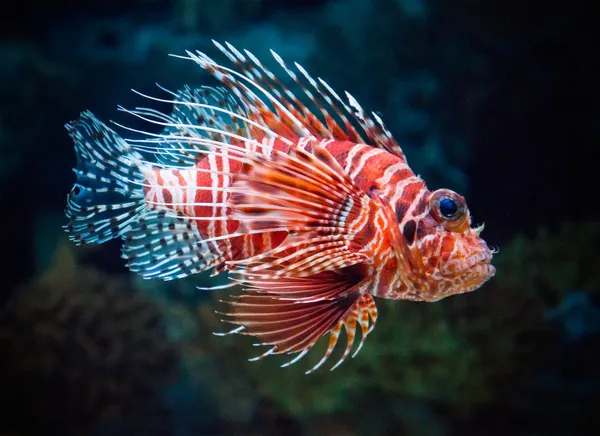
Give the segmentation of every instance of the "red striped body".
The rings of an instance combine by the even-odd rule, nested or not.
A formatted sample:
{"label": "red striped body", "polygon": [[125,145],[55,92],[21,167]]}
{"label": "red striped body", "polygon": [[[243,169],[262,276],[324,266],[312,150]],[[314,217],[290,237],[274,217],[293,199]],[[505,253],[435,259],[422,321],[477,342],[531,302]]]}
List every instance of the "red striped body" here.
{"label": "red striped body", "polygon": [[[216,220],[197,220],[196,224],[201,235],[205,239],[232,234],[239,228],[239,222],[233,219],[221,220],[231,212],[227,207],[193,205],[199,203],[213,203],[226,202],[228,194],[223,188],[228,188],[234,180],[242,165],[238,160],[210,154],[198,162],[196,168],[185,170],[154,169],[145,184],[157,186],[145,191],[147,201],[191,217],[212,217]],[[358,187],[366,192],[377,192],[388,200],[396,213],[395,221],[401,230],[406,221],[424,213],[428,198],[428,192],[424,182],[411,171],[404,159],[380,149],[363,144],[356,144],[349,141],[326,140],[320,142],[350,176]],[[374,216],[365,223],[360,238],[364,241],[364,249],[374,260],[371,273],[377,277],[373,292],[376,296],[396,299],[405,298],[407,287],[401,280],[395,257],[391,253],[390,230]],[[212,247],[229,260],[240,260],[263,253],[280,245],[287,236],[286,232],[269,232],[239,236],[214,242]],[[285,152],[289,151],[289,146],[280,141],[264,140],[267,147]],[[299,147],[311,151],[315,142],[314,138],[298,140]],[[197,168],[214,170],[214,173],[198,172]],[[208,190],[196,189],[200,187],[212,188]]]}

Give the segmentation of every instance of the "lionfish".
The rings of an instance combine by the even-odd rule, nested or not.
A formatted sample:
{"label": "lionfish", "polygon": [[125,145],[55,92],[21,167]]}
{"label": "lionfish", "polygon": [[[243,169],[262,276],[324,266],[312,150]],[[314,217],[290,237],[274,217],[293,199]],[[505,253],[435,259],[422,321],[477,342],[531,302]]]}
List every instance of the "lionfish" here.
{"label": "lionfish", "polygon": [[447,188],[430,192],[422,179],[411,171],[401,148],[376,113],[368,114],[350,94],[340,97],[323,79],[312,77],[299,63],[290,66],[272,50],[272,55],[304,97],[298,98],[249,51],[214,42],[216,46],[233,64],[225,67],[201,52],[186,52],[188,56],[174,56],[195,62],[221,82],[219,87],[184,88],[163,98],[137,93],[154,101],[174,105],[170,116],[151,108],[120,109],[157,127],[158,134],[117,125],[137,133],[136,139],[124,139],[87,111],[66,127],[74,141],[77,158],[76,181],[67,199],[68,232],[75,243],[101,243],[117,237],[123,240],[122,255],[130,269],[146,278],[177,279],[212,269],[214,274],[228,272],[231,284],[242,284],[242,293],[229,302],[223,319],[236,327],[227,333],[252,335],[268,349],[261,355],[292,354],[291,365],[306,355],[322,336],[330,335],[325,355],[308,373],[320,367],[331,355],[344,329],[347,345],[333,370],[351,354],[354,358],[377,322],[376,298],[433,302],[451,295],[476,290],[496,272],[490,262],[494,253],[480,237],[483,226],[471,227],[470,213],[463,197]]}

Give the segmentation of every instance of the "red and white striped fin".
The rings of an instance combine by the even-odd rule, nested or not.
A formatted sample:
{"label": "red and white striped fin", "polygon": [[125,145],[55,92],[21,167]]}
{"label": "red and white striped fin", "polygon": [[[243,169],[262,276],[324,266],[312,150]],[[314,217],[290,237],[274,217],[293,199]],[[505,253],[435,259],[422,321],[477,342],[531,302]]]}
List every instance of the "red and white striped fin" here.
{"label": "red and white striped fin", "polygon": [[[236,301],[228,302],[231,310],[222,314],[226,316],[224,321],[239,326],[230,332],[258,337],[261,344],[269,347],[265,353],[251,360],[257,360],[271,354],[298,354],[291,360],[281,366],[288,366],[297,362],[307,354],[322,336],[329,334],[330,340],[324,356],[306,374],[320,368],[331,356],[337,344],[342,327],[346,330],[347,344],[341,359],[331,368],[333,370],[343,362],[350,353],[355,343],[357,321],[361,327],[362,337],[355,353],[357,353],[369,332],[374,326],[376,317],[368,317],[374,307],[373,297],[366,292],[370,284],[369,279],[361,280],[354,272],[340,271],[319,274],[304,280],[274,279],[270,281],[269,292],[264,292],[266,286],[261,282],[262,291],[251,290],[238,297]],[[290,300],[280,295],[289,296],[297,292],[294,281],[302,288],[310,281],[313,285],[315,298],[310,300]],[[359,283],[353,284],[357,279]]]}
{"label": "red and white striped fin", "polygon": [[405,160],[406,160],[404,153],[399,145],[392,136],[391,133],[384,124],[380,116],[373,112],[372,113],[372,118],[367,114],[365,112],[356,99],[346,91],[346,95],[352,108],[354,109],[353,114],[362,127],[365,131],[370,141],[370,145],[383,149]]}
{"label": "red and white striped fin", "polygon": [[[334,115],[340,118],[343,124],[349,140],[356,143],[365,143],[366,141],[356,128],[352,124],[346,115],[353,114],[348,110],[348,106],[342,101],[341,106],[344,110],[339,109],[335,102],[329,94],[331,94],[327,87],[321,87],[325,82],[320,78],[317,80],[313,79],[310,75],[299,63],[295,62],[294,65],[305,78],[320,97],[324,100],[325,104],[321,103],[319,99],[315,97],[313,93],[301,84],[300,79],[293,78],[303,89],[305,93],[311,101],[315,103],[323,115],[327,124],[334,132],[337,131],[338,126],[333,117]],[[273,53],[277,61],[281,58]],[[335,133],[334,138],[339,137]],[[284,63],[281,59],[280,64]],[[330,108],[328,111],[326,107]],[[334,92],[332,95],[335,96]]]}
{"label": "red and white striped fin", "polygon": [[317,369],[329,359],[333,352],[339,339],[339,335],[343,327],[346,334],[346,347],[342,356],[330,369],[332,371],[342,364],[350,354],[355,344],[357,321],[361,329],[361,339],[352,356],[355,357],[361,349],[365,341],[368,334],[374,329],[377,317],[377,311],[374,300],[372,295],[368,293],[363,293],[358,301],[350,308],[346,314],[336,325],[330,332],[330,340],[326,351],[323,357],[307,374]]}
{"label": "red and white striped fin", "polygon": [[244,165],[231,186],[232,193],[229,203],[232,218],[240,221],[239,233],[276,230],[288,232],[288,237],[278,247],[258,255],[229,263],[239,274],[251,276],[256,279],[278,276],[303,277],[368,261],[367,256],[359,251],[362,247],[356,236],[367,224],[372,215],[380,206],[358,187],[323,146],[315,144],[312,153],[296,148],[284,153],[274,150],[270,157],[258,154],[246,156]]}
{"label": "red and white striped fin", "polygon": [[315,301],[340,297],[340,291],[339,287],[341,281],[347,281],[349,277],[344,277],[344,274],[348,274],[349,270],[344,269],[319,273],[308,277],[275,277],[266,279],[262,279],[254,277],[244,280],[234,279],[235,282],[241,282],[246,288],[259,293],[267,293],[271,295],[275,295],[281,300],[304,301]]}
{"label": "red and white striped fin", "polygon": [[[292,79],[301,89],[310,103],[314,105],[321,117],[314,113],[250,52],[244,49],[244,54],[227,42],[225,46],[213,40],[216,46],[234,65],[235,69],[226,67],[216,62],[202,52],[187,52],[188,56],[175,56],[194,61],[213,75],[232,91],[237,98],[246,105],[249,118],[267,126],[279,135],[296,142],[299,137],[312,136],[320,139],[349,140],[355,142],[365,142],[362,137],[366,136],[372,146],[384,149],[403,158],[404,154],[383,123],[380,117],[373,113],[372,118],[364,112],[353,97],[348,94],[348,102],[343,101],[335,91],[320,78],[315,80],[298,63],[294,64],[300,75],[287,66],[280,56],[272,52],[275,59]],[[300,79],[302,75],[310,86],[305,86]],[[355,124],[351,123],[348,117],[354,119]]]}
{"label": "red and white striped fin", "polygon": [[230,44],[226,43],[227,49],[217,42],[215,44],[235,65],[247,78],[259,81],[277,100],[281,102],[296,119],[301,120],[310,133],[318,139],[325,139],[352,140],[357,135],[350,135],[344,132],[327,111],[302,83],[297,76],[284,62],[282,58],[272,50],[272,54],[276,60],[321,112],[327,125],[308,109],[305,104],[283,85],[279,79],[269,70],[249,51],[245,50],[246,56]]}
{"label": "red and white striped fin", "polygon": [[[201,52],[192,53],[188,51],[188,57],[181,58],[193,60],[219,80],[232,91],[235,96],[246,105],[249,117],[268,127],[281,136],[296,142],[300,137],[310,136],[310,130],[286,108],[284,104],[275,97],[252,77],[248,77],[240,72],[218,64],[205,54]],[[263,102],[257,93],[263,95],[271,106]]]}

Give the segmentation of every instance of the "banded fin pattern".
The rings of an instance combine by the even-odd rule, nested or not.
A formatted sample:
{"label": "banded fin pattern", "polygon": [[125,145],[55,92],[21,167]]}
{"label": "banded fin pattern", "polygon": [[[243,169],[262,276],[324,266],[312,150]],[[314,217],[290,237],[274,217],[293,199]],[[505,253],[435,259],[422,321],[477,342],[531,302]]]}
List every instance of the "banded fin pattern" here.
{"label": "banded fin pattern", "polygon": [[367,292],[363,292],[359,299],[347,312],[344,316],[329,332],[329,343],[326,352],[320,361],[311,369],[307,373],[314,371],[324,364],[332,354],[338,342],[341,331],[344,330],[346,334],[346,347],[340,359],[330,368],[333,370],[343,363],[350,354],[355,343],[356,339],[357,322],[360,328],[361,338],[351,357],[355,357],[358,354],[365,342],[367,335],[374,329],[377,318],[377,309],[372,295]]}
{"label": "banded fin pattern", "polygon": [[366,254],[360,252],[361,244],[357,234],[363,230],[370,215],[377,207],[367,194],[354,185],[352,180],[324,147],[314,143],[312,153],[293,146],[287,154],[275,150],[270,158],[259,154],[248,156],[243,167],[232,185],[233,194],[230,200],[232,217],[240,221],[238,232],[254,232],[262,230],[280,230],[288,232],[288,236],[282,244],[271,250],[253,257],[230,262],[239,274],[265,278],[284,276],[299,277],[310,276],[323,271],[336,270],[368,261]]}
{"label": "banded fin pattern", "polygon": [[212,246],[203,240],[195,224],[181,213],[176,217],[167,214],[166,210],[150,210],[133,223],[130,230],[126,235],[122,253],[123,258],[128,260],[127,265],[131,270],[140,274],[145,278],[160,278],[164,280],[171,280],[185,277],[189,275],[201,272],[222,261],[220,254],[211,250]]}
{"label": "banded fin pattern", "polygon": [[173,112],[168,115],[154,109],[139,107],[134,110],[130,110],[120,107],[121,111],[126,112],[150,123],[164,127],[160,135],[137,131],[126,126],[120,126],[153,138],[149,139],[129,139],[128,141],[138,152],[151,154],[158,165],[169,168],[186,168],[194,165],[213,150],[213,144],[239,145],[250,137],[252,125],[245,115],[244,108],[227,89],[220,87],[215,88],[206,86],[195,89],[186,86],[176,93],[160,87],[164,91],[172,96],[172,99],[164,99],[147,95],[137,92],[141,96],[157,102],[173,104]]}
{"label": "banded fin pattern", "polygon": [[173,111],[168,115],[155,109],[139,107],[132,110],[121,107],[118,109],[149,123],[163,127],[162,133],[152,133],[138,130],[117,123],[122,128],[145,136],[145,138],[131,138],[126,141],[139,153],[152,155],[154,167],[181,169],[193,166],[210,152],[214,143],[238,144],[246,140],[249,134],[249,121],[243,114],[244,106],[237,105],[231,93],[223,88],[202,87],[195,90],[187,86],[175,93],[163,87],[159,87],[173,98],[167,99],[151,96],[134,91],[138,94],[155,102],[173,104]]}
{"label": "banded fin pattern", "polygon": [[[213,41],[216,47],[233,63],[237,70],[226,67],[216,62],[202,52],[187,52],[188,57],[176,56],[192,60],[217,78],[237,97],[246,105],[249,118],[262,123],[278,134],[293,141],[306,136],[314,136],[318,139],[348,140],[364,143],[363,137],[369,138],[371,146],[383,149],[405,160],[404,152],[376,113],[367,114],[352,96],[346,92],[346,102],[321,78],[314,80],[301,65],[295,63],[296,71],[286,65],[282,58],[272,50],[273,57],[300,88],[310,103],[316,107],[321,115],[320,119],[307,108],[305,104],[281,83],[251,52],[244,50],[245,55],[228,43],[223,44]],[[308,82],[305,85],[301,78]]]}
{"label": "banded fin pattern", "polygon": [[[223,321],[239,326],[230,332],[258,337],[262,345],[270,347],[263,354],[251,360],[256,360],[272,354],[298,354],[291,360],[281,366],[287,366],[297,362],[309,352],[321,337],[329,333],[330,337],[325,354],[307,373],[314,371],[325,363],[332,354],[337,344],[342,328],[346,331],[347,343],[344,352],[339,361],[331,369],[335,369],[348,357],[355,343],[357,322],[363,335],[353,355],[358,353],[368,334],[374,327],[377,315],[375,304],[371,295],[365,292],[370,284],[369,278],[356,284],[354,280],[356,274],[350,271],[320,273],[311,277],[310,280],[282,278],[259,282],[250,281],[252,287],[233,301],[228,303],[231,310],[223,314],[227,318]],[[310,290],[306,285],[311,283]],[[254,290],[255,285],[261,288]]]}
{"label": "banded fin pattern", "polygon": [[84,111],[78,120],[66,125],[67,129],[75,144],[77,164],[74,170],[77,179],[67,199],[66,215],[71,220],[65,227],[70,239],[77,243],[101,243],[123,235],[137,218],[137,215],[145,209],[143,186],[144,172],[148,169],[142,162],[142,156],[131,148],[120,136],[101,122],[90,111]]}

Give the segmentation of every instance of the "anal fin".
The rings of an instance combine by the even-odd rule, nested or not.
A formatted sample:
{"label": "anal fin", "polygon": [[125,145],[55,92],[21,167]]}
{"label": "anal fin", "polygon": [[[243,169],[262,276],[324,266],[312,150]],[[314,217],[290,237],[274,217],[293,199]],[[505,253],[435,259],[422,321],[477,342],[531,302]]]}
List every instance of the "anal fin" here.
{"label": "anal fin", "polygon": [[132,271],[140,273],[144,278],[153,278],[157,277],[167,280],[185,277],[189,275],[201,272],[224,262],[224,255],[214,243],[203,240],[193,220],[187,219],[183,214],[175,215],[172,211],[160,210],[151,210],[140,217],[131,227],[130,231],[126,234],[122,252],[122,257],[128,260],[128,266]]}

